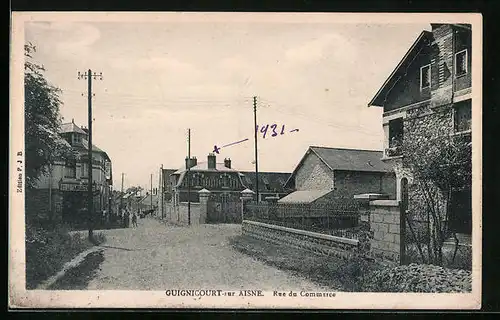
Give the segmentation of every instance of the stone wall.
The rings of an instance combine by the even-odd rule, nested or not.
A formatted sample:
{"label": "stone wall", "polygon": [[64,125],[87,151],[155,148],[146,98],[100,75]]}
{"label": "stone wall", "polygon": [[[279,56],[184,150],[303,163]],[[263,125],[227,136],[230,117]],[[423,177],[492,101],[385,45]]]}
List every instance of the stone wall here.
{"label": "stone wall", "polygon": [[302,165],[296,174],[295,179],[296,190],[332,190],[334,185],[333,180],[333,173],[318,157],[315,153],[309,150],[307,155]]}
{"label": "stone wall", "polygon": [[394,173],[366,172],[336,170],[334,176],[335,176],[334,193],[336,197],[352,198],[355,194],[372,193],[384,193],[388,194],[390,198],[395,198],[396,195],[395,190],[395,177]]}
{"label": "stone wall", "polygon": [[362,253],[360,250],[359,241],[351,239],[327,235],[308,231],[295,229],[253,221],[244,220],[242,224],[242,233],[249,236],[276,244],[285,244],[291,247],[309,251],[317,254],[337,257],[338,258],[347,259],[354,255],[358,255]]}
{"label": "stone wall", "polygon": [[373,235],[370,248],[372,256],[377,259],[399,263],[400,259],[400,250],[401,246],[400,235],[400,210],[397,201],[391,200],[375,200],[370,202],[370,230]]}

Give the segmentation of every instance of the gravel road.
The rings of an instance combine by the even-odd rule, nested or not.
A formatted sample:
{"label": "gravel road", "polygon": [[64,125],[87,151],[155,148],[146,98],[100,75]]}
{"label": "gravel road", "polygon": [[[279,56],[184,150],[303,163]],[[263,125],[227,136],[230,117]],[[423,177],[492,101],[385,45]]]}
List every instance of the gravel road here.
{"label": "gravel road", "polygon": [[100,231],[106,234],[107,240],[105,244],[104,259],[95,278],[89,282],[88,289],[95,290],[155,290],[178,289],[208,289],[235,290],[239,289],[274,290],[323,290],[325,289],[305,279],[267,265],[233,249],[227,240],[232,236],[241,234],[241,226],[232,224],[206,225],[187,227],[166,226],[151,218],[139,219],[139,226],[134,228]]}

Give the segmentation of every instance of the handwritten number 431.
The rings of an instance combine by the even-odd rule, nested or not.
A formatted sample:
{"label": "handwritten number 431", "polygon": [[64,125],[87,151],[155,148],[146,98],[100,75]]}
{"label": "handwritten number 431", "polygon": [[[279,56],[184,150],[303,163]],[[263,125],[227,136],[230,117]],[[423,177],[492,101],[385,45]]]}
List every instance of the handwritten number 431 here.
{"label": "handwritten number 431", "polygon": [[[260,134],[261,132],[263,134],[263,138],[265,138],[268,133],[271,134],[272,137],[274,137],[278,135],[277,128],[277,124],[274,124],[270,125],[260,126]],[[282,135],[285,133],[285,125],[282,125],[280,129],[281,129],[279,134]],[[257,124],[256,129],[256,131],[259,132],[259,127]],[[295,129],[290,131],[291,132],[296,131],[300,131],[297,129]]]}

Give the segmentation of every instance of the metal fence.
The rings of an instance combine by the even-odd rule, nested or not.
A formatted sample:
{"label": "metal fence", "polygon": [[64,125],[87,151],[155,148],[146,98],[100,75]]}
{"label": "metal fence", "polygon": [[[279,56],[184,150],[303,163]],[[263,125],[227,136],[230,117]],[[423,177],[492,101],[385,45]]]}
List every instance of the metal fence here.
{"label": "metal fence", "polygon": [[357,239],[359,232],[358,228],[359,214],[359,202],[354,200],[341,199],[326,203],[300,204],[282,203],[250,202],[245,205],[244,214],[244,219],[292,228],[296,229],[305,230],[348,238]]}

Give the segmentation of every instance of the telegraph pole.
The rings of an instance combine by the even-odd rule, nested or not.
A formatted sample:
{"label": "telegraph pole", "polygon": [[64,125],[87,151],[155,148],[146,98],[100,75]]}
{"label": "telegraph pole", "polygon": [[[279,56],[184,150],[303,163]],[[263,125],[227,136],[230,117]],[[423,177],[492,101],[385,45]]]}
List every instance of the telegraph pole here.
{"label": "telegraph pole", "polygon": [[93,242],[93,190],[92,186],[93,186],[92,172],[93,168],[92,157],[92,78],[96,79],[102,80],[102,72],[98,74],[94,72],[93,74],[90,68],[88,71],[82,74],[78,71],[78,79],[88,79],[88,160],[89,164],[88,185],[88,235],[89,241]]}
{"label": "telegraph pole", "polygon": [[[152,198],[153,192],[153,186],[152,182],[153,178],[153,174],[151,172],[150,179],[150,189],[151,187],[150,192],[150,208],[152,211],[153,207],[153,202]],[[152,212],[151,213],[152,215]]]}
{"label": "telegraph pole", "polygon": [[190,171],[191,164],[190,151],[190,137],[191,137],[190,133],[190,129],[188,129],[188,160],[187,173],[188,193],[188,225],[191,225],[191,190]]}
{"label": "telegraph pole", "polygon": [[[121,176],[121,189],[120,206],[120,210],[124,209],[123,208],[123,201],[124,185],[124,173],[122,173]],[[118,213],[121,214],[121,211]]]}
{"label": "telegraph pole", "polygon": [[257,125],[256,104],[256,96],[254,96],[253,99],[254,120],[254,133],[255,157],[255,163],[256,183],[256,192],[257,202],[259,202],[259,185],[258,164],[258,155],[257,142],[258,130]]}
{"label": "telegraph pole", "polygon": [[163,164],[161,164],[160,175],[160,180],[161,198],[161,218],[164,219],[164,191],[165,179],[163,175]]}

